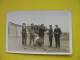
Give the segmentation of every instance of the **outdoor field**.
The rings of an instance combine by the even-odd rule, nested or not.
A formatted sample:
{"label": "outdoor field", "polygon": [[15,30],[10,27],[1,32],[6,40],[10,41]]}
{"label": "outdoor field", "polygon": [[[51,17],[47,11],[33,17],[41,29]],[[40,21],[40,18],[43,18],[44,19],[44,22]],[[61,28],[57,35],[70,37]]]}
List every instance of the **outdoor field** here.
{"label": "outdoor field", "polygon": [[68,34],[63,35],[62,33],[63,36],[61,36],[60,41],[60,46],[61,44],[60,48],[55,48],[55,40],[53,36],[52,47],[49,47],[49,39],[47,34],[45,34],[44,39],[44,46],[40,47],[36,47],[38,46],[34,47],[32,43],[31,47],[29,43],[30,41],[29,35],[28,33],[27,40],[26,39],[27,43],[25,47],[23,46],[22,45],[22,37],[20,36],[8,36],[8,51],[15,51],[28,52],[55,52],[53,53],[58,52],[69,52],[69,40],[68,39],[64,39],[66,38]]}

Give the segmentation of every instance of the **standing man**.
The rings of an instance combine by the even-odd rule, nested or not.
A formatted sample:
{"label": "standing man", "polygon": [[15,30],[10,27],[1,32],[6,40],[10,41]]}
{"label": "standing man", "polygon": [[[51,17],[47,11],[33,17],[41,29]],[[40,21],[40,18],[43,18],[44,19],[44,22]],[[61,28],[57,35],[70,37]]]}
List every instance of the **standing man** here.
{"label": "standing man", "polygon": [[40,28],[39,29],[39,36],[42,41],[42,44],[44,44],[44,33],[45,29],[44,24],[41,24]]}
{"label": "standing man", "polygon": [[49,40],[50,46],[48,47],[52,47],[52,45],[53,33],[52,25],[50,25],[49,28]]}
{"label": "standing man", "polygon": [[22,45],[25,46],[26,46],[27,34],[26,28],[26,24],[24,23],[22,23]]}
{"label": "standing man", "polygon": [[61,29],[57,26],[59,25],[55,25],[56,27],[54,30],[54,34],[56,46],[56,48],[60,48],[60,41]]}
{"label": "standing man", "polygon": [[33,47],[34,45],[34,39],[35,37],[34,32],[35,34],[34,29],[34,24],[31,24],[30,33],[30,46],[33,41]]}

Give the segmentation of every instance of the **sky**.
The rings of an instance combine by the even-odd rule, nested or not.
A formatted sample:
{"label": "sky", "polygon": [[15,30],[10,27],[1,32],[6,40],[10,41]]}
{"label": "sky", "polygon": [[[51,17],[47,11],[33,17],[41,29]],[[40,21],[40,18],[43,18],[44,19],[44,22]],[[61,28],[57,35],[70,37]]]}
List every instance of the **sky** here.
{"label": "sky", "polygon": [[9,12],[7,14],[7,20],[8,22],[12,22],[16,24],[22,25],[23,21],[24,23],[25,21],[26,25],[30,25],[31,23],[36,24],[43,24],[49,28],[49,25],[53,25],[53,29],[54,29],[56,24],[60,26],[58,27],[60,27],[62,31],[67,32],[71,31],[70,30],[71,27],[72,29],[71,24],[72,19],[71,12],[69,11],[56,11],[52,10],[54,11],[23,11]]}

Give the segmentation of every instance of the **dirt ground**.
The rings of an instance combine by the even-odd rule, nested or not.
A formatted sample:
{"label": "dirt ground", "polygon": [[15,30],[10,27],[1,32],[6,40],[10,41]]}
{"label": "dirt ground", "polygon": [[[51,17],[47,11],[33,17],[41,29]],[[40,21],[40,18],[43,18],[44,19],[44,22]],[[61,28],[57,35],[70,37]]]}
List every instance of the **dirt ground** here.
{"label": "dirt ground", "polygon": [[30,42],[29,38],[30,40],[29,35],[28,33],[27,40],[27,44],[24,48],[24,46],[22,46],[22,38],[18,36],[19,37],[15,36],[16,37],[11,36],[13,37],[9,36],[8,39],[8,51],[15,51],[28,52],[54,52],[52,53],[59,52],[69,52],[69,40],[63,39],[62,40],[62,36],[60,40],[60,46],[61,44],[60,48],[55,48],[55,40],[53,36],[52,47],[49,47],[49,39],[47,34],[45,34],[44,39],[44,45],[41,47],[36,47],[38,46],[34,47],[33,45],[30,46],[29,42]]}

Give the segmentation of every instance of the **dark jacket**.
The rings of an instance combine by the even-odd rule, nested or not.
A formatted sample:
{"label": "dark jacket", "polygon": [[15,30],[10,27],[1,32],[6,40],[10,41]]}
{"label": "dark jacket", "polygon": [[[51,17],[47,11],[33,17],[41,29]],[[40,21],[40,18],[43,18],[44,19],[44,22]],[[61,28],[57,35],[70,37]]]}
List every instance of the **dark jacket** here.
{"label": "dark jacket", "polygon": [[54,31],[54,35],[55,37],[59,37],[61,34],[61,29],[59,28],[55,28]]}
{"label": "dark jacket", "polygon": [[22,37],[24,38],[28,37],[27,36],[26,28],[23,28],[22,26]]}
{"label": "dark jacket", "polygon": [[45,29],[44,27],[40,27],[39,30],[39,35],[40,37],[44,37],[44,33]]}
{"label": "dark jacket", "polygon": [[48,35],[49,33],[49,36],[53,36],[53,29],[50,28],[49,31]]}

